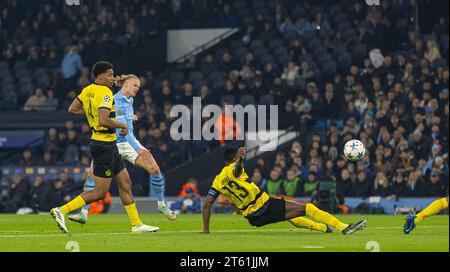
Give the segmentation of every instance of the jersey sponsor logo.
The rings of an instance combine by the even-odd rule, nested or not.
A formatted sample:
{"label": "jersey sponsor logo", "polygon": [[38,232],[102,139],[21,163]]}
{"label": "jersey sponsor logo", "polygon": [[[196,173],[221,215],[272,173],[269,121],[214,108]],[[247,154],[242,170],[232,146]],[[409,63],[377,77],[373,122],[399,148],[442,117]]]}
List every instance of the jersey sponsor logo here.
{"label": "jersey sponsor logo", "polygon": [[110,102],[111,101],[111,97],[109,95],[105,95],[104,99],[102,99],[106,102]]}
{"label": "jersey sponsor logo", "polygon": [[117,109],[117,116],[120,117],[124,116],[124,114],[125,114],[123,110],[119,109],[118,111]]}

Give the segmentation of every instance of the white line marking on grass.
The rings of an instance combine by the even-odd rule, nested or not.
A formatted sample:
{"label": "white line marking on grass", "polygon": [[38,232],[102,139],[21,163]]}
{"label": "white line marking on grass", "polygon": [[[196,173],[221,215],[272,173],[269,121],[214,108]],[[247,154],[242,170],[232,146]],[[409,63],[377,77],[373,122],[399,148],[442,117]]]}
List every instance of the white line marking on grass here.
{"label": "white line marking on grass", "polygon": [[[81,233],[72,233],[66,234],[58,233],[58,231],[52,231],[46,230],[49,232],[54,232],[51,234],[30,234],[8,235],[0,235],[0,238],[14,238],[37,237],[53,237],[76,236],[86,236],[109,235],[146,235],[129,232],[103,232]],[[298,229],[292,228],[290,229],[258,229],[252,230],[248,229],[242,230],[212,230],[211,233],[252,233],[259,232],[263,233],[272,232],[292,232],[311,231],[306,229]],[[168,231],[159,231],[154,234],[150,233],[150,235],[156,235],[159,233],[163,234],[180,233],[200,233],[200,230],[170,230]],[[401,229],[401,227],[394,227],[391,226],[387,227],[367,227],[364,229]],[[450,226],[420,226],[420,228],[447,228]],[[0,231],[0,233],[5,232],[31,232],[29,231],[11,231]]]}
{"label": "white line marking on grass", "polygon": [[[18,237],[16,238],[31,237],[51,237],[72,236],[85,236],[108,235],[146,235],[141,233],[123,232],[104,232],[82,233],[72,233],[66,234],[58,233],[58,231],[52,231],[51,230],[52,234],[30,234],[8,235],[0,235],[0,238],[13,238]],[[265,230],[216,230],[211,233],[234,233],[239,232],[243,233],[266,232],[292,231],[293,232],[298,230],[296,229],[269,229]],[[170,231],[159,231],[155,233],[165,234],[176,233],[200,233],[200,230],[174,230]],[[152,233],[149,234],[152,235]]]}
{"label": "white line marking on grass", "polygon": [[321,246],[301,246],[301,248],[308,249],[322,249],[325,247]]}
{"label": "white line marking on grass", "polygon": [[[366,227],[365,229],[369,228],[372,229],[402,229],[401,225],[400,227],[396,227],[390,226],[392,227]],[[446,225],[448,226],[420,226],[420,228],[447,228],[450,226]]]}

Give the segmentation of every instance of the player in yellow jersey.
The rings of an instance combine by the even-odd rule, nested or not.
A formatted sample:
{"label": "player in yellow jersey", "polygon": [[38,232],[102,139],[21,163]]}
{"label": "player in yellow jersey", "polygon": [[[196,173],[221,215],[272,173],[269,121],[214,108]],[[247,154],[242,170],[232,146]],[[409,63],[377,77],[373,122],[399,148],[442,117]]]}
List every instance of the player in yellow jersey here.
{"label": "player in yellow jersey", "polygon": [[[246,155],[246,149],[242,147],[238,149],[232,148],[227,148],[224,153],[225,166],[220,173],[216,176],[204,202],[203,209],[203,233],[207,234],[210,230],[209,225],[212,205],[219,194],[223,194],[231,199],[231,200],[240,210],[242,214],[249,222],[253,226],[260,227],[269,224],[287,220],[296,227],[322,231],[323,232],[331,232],[332,230],[329,226],[340,231],[345,235],[349,235],[359,230],[363,229],[366,225],[366,220],[362,220],[355,224],[346,224],[329,214],[319,209],[312,204],[306,204],[270,197],[251,181],[244,169],[243,163]],[[307,216],[315,220],[315,221],[302,217]]]}
{"label": "player in yellow jersey", "polygon": [[131,180],[119,153],[116,143],[116,129],[122,129],[121,135],[125,135],[129,132],[126,124],[115,121],[115,106],[114,97],[111,89],[114,79],[113,65],[108,62],[100,61],[95,64],[92,69],[92,74],[96,81],[84,88],[81,93],[72,103],[68,109],[69,113],[77,115],[85,115],[91,128],[92,132],[90,144],[90,150],[93,160],[93,167],[95,186],[93,190],[83,193],[63,206],[51,209],[51,215],[56,221],[61,231],[67,233],[68,231],[65,225],[64,215],[97,200],[104,199],[111,185],[112,178],[114,178],[118,184],[120,192],[120,197],[131,222],[133,232],[153,232],[160,228],[143,224],[139,217],[135,203],[132,195],[131,184]]}

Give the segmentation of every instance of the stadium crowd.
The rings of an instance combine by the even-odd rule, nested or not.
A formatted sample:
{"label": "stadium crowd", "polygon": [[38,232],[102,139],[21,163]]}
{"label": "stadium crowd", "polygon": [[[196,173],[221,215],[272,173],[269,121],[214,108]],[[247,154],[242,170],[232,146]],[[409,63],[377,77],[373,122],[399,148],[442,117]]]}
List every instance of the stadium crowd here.
{"label": "stadium crowd", "polygon": [[[100,56],[107,58],[128,48],[137,47],[142,39],[170,27],[203,26],[239,27],[241,31],[225,44],[190,58],[154,79],[150,71],[141,77],[142,89],[135,102],[136,114],[141,118],[136,124],[136,136],[146,147],[150,145],[163,171],[218,145],[197,141],[175,142],[170,139],[168,128],[172,120],[168,114],[173,104],[192,104],[192,96],[201,96],[203,104],[278,104],[280,108],[280,128],[299,130],[301,135],[288,152],[278,152],[273,160],[269,156],[257,158],[259,167],[251,175],[270,195],[311,196],[322,179],[336,181],[339,196],[442,196],[448,194],[448,127],[449,115],[448,92],[448,14],[442,13],[428,19],[417,28],[416,1],[381,1],[381,7],[368,7],[361,1],[350,1],[346,8],[339,6],[314,5],[309,1],[205,1],[212,11],[205,21],[199,19],[207,10],[191,9],[188,1],[155,1],[150,5],[141,5],[141,1],[117,1],[109,8],[88,4],[77,13],[51,1],[44,5],[36,4],[36,14],[21,14],[17,0],[0,3],[2,25],[15,26],[4,30],[0,38],[0,44],[4,48],[1,61],[13,67],[16,73],[21,70],[17,62],[26,61],[27,69],[37,72],[43,64],[47,72],[54,72],[45,85],[31,80],[33,95],[18,91],[18,103],[26,110],[47,110],[66,109],[82,87],[90,82],[88,67]],[[24,151],[21,165],[58,163],[87,165],[90,161],[87,147],[89,126],[67,122],[65,129],[50,129],[41,150]],[[361,164],[347,163],[342,157],[342,145],[351,138],[362,139],[368,152]],[[58,36],[59,47],[54,47],[43,42],[50,34],[60,33],[58,29],[72,34],[66,41]],[[24,45],[29,39],[42,40],[39,45]],[[56,48],[65,48],[64,53]]]}

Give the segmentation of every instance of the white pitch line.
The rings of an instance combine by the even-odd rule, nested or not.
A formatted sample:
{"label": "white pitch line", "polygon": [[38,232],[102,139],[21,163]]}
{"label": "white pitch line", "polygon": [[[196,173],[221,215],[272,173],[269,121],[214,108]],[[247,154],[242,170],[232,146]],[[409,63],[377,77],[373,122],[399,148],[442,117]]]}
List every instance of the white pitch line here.
{"label": "white pitch line", "polygon": [[[79,233],[75,233],[63,234],[56,231],[50,231],[54,234],[40,234],[18,235],[0,235],[0,238],[14,238],[37,237],[59,237],[82,236],[86,236],[109,235],[140,235],[135,233],[129,232],[107,232]],[[310,231],[305,229],[293,229],[267,229],[245,230],[212,230],[211,233],[238,233],[273,232],[287,232]],[[165,234],[176,233],[200,233],[200,230],[173,230],[171,231],[158,231],[157,233]],[[403,229],[400,227],[366,227],[366,229]],[[450,226],[421,226],[421,228],[447,228]],[[0,231],[0,233],[5,232],[14,232],[12,231]],[[14,231],[17,232],[30,232],[28,231]]]}
{"label": "white pitch line", "polygon": [[308,249],[322,249],[325,247],[321,246],[301,246],[301,248]]}

